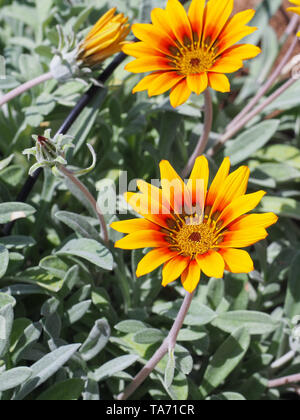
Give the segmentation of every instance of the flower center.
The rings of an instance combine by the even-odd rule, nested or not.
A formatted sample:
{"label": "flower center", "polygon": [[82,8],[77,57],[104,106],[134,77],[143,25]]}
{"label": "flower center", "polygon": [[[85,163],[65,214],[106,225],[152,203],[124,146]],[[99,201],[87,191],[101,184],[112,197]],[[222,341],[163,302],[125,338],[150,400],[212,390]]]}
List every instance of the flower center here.
{"label": "flower center", "polygon": [[219,234],[216,230],[214,225],[208,224],[204,222],[202,223],[197,215],[194,217],[175,216],[177,220],[171,219],[167,220],[167,223],[170,229],[166,237],[166,241],[171,244],[171,250],[172,250],[186,256],[193,258],[197,255],[202,255],[219,244]]}
{"label": "flower center", "polygon": [[199,45],[198,42],[193,42],[186,37],[184,41],[184,45],[176,47],[174,46],[170,46],[171,60],[172,60],[171,65],[174,68],[180,73],[186,76],[192,74],[197,74],[209,71],[214,64],[217,58],[218,52],[218,48],[215,46],[210,46],[210,39],[208,39],[203,43]]}
{"label": "flower center", "polygon": [[202,73],[207,71],[214,65],[215,55],[212,51],[208,51],[203,49],[197,49],[192,51],[186,50],[184,51],[181,59],[177,61],[179,68],[180,72],[185,75]]}
{"label": "flower center", "polygon": [[184,225],[176,235],[176,240],[179,248],[184,255],[193,256],[199,254],[203,254],[213,247],[216,238],[213,230],[206,224],[203,223],[198,225]]}

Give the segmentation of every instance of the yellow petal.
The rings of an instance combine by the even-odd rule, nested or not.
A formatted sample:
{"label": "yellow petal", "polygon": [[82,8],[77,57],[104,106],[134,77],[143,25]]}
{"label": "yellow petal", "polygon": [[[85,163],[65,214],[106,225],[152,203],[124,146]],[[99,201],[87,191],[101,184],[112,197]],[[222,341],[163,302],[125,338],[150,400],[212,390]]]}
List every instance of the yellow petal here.
{"label": "yellow petal", "polygon": [[159,248],[149,252],[140,262],[138,265],[136,274],[138,278],[139,277],[143,276],[155,270],[161,265],[165,263],[170,260],[176,256],[176,253],[172,252],[167,248]]}
{"label": "yellow petal", "polygon": [[188,265],[190,261],[190,258],[188,258],[179,256],[174,258],[165,264],[162,273],[163,279],[162,284],[164,287],[173,282],[178,278],[179,278],[184,271]]}
{"label": "yellow petal", "polygon": [[266,228],[274,224],[278,221],[278,216],[277,216],[273,213],[265,213],[261,214],[254,214],[246,215],[241,217],[236,221],[230,225],[230,230],[237,230],[246,229],[250,226],[257,228],[257,227]]}
{"label": "yellow petal", "polygon": [[116,248],[131,250],[144,248],[165,247],[170,246],[165,240],[165,234],[160,232],[150,230],[146,231],[142,231],[135,232],[128,235],[124,238],[116,242],[115,245]]}
{"label": "yellow petal", "polygon": [[199,95],[201,93],[208,87],[208,77],[206,73],[202,73],[200,74],[191,74],[187,76],[187,84],[190,90],[194,92]]}
{"label": "yellow petal", "polygon": [[171,89],[181,81],[184,77],[183,75],[178,75],[175,71],[172,71],[168,72],[164,72],[156,76],[156,77],[152,82],[150,85],[148,90],[149,96],[154,96],[162,94]]}
{"label": "yellow petal", "polygon": [[144,58],[139,58],[127,64],[125,67],[126,70],[133,73],[141,73],[153,71],[164,70],[170,70],[171,68],[168,59],[160,57],[142,57]]}
{"label": "yellow petal", "polygon": [[226,267],[227,270],[233,273],[248,273],[254,270],[254,265],[252,260],[250,256],[247,251],[236,249],[227,248],[229,249],[223,249],[219,251],[225,261]]}
{"label": "yellow petal", "polygon": [[196,260],[192,260],[189,265],[183,273],[181,277],[182,284],[185,290],[190,293],[193,293],[198,285],[200,280],[201,272],[199,265]]}
{"label": "yellow petal", "polygon": [[253,58],[254,58],[261,53],[261,49],[258,47],[254,45],[248,44],[240,44],[227,49],[222,55],[223,58],[228,58],[232,60],[247,60]]}
{"label": "yellow petal", "polygon": [[237,58],[233,58],[225,56],[218,59],[215,64],[214,64],[210,70],[211,72],[220,73],[231,73],[235,72],[240,69],[243,65],[243,61],[242,60]]}
{"label": "yellow petal", "polygon": [[209,86],[213,89],[220,92],[224,93],[226,92],[230,92],[230,84],[228,78],[223,74],[221,74],[209,72],[208,74],[208,78]]}
{"label": "yellow petal", "polygon": [[164,57],[165,55],[159,51],[153,48],[144,42],[136,42],[134,43],[127,43],[127,44],[123,46],[122,51],[126,54],[130,56],[132,56],[136,58],[146,57],[150,55],[153,56]]}
{"label": "yellow petal", "polygon": [[151,212],[152,214],[156,214],[169,215],[173,209],[170,204],[169,197],[165,196],[162,189],[159,188],[142,180],[138,180],[137,185],[140,191],[142,192],[144,196],[148,197],[147,200],[150,206]]}
{"label": "yellow petal", "polygon": [[201,255],[197,255],[196,259],[200,267],[201,271],[203,271],[208,277],[223,278],[225,268],[225,264],[224,260],[221,255],[217,252],[213,250],[209,250],[206,254]]}
{"label": "yellow petal", "polygon": [[184,79],[176,85],[172,90],[171,94],[170,95],[170,99],[171,105],[175,108],[181,105],[187,101],[191,94],[191,91],[187,85],[186,79]]}
{"label": "yellow petal", "polygon": [[156,78],[157,77],[157,73],[153,73],[153,74],[148,75],[141,80],[134,88],[132,92],[133,93],[142,92],[140,91],[148,90],[152,83]]}
{"label": "yellow petal", "polygon": [[251,228],[234,231],[229,231],[222,234],[223,240],[219,245],[218,243],[218,248],[242,248],[247,247],[256,243],[266,238],[268,235],[267,231],[263,228],[255,228],[251,227]]}
{"label": "yellow petal", "polygon": [[123,221],[114,222],[111,224],[111,228],[112,228],[118,232],[127,234],[142,230],[159,230],[160,228],[159,226],[147,220],[140,218],[136,218],[138,219],[131,219]]}
{"label": "yellow petal", "polygon": [[100,31],[110,22],[114,15],[116,11],[116,8],[112,8],[101,17],[94,26],[87,36],[86,39],[87,40],[91,39],[92,37]]}

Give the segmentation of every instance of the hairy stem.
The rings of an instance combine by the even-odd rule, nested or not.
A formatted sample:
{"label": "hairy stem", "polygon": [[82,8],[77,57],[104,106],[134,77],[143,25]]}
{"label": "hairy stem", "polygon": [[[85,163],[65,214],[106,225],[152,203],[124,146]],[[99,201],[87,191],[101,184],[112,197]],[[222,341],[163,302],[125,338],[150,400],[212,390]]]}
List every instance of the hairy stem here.
{"label": "hairy stem", "polygon": [[105,220],[98,206],[96,201],[92,195],[80,180],[73,175],[69,170],[62,165],[59,168],[62,173],[82,192],[91,204],[93,207],[98,217],[102,231],[103,236],[103,240],[104,240],[107,245],[109,241],[109,240],[107,228]]}
{"label": "hairy stem", "polygon": [[260,114],[264,109],[287,90],[291,86],[298,80],[291,78],[278,89],[271,95],[255,108],[246,116],[237,123],[232,129],[227,132],[221,137],[219,141],[208,153],[209,157],[213,155],[230,139],[237,133],[249,122],[256,116]]}
{"label": "hairy stem", "polygon": [[300,382],[300,374],[296,374],[294,375],[288,376],[276,379],[269,381],[268,386],[270,388],[275,388],[292,384]]}
{"label": "hairy stem", "polygon": [[207,88],[204,93],[205,101],[205,109],[204,107],[205,120],[202,134],[193,153],[188,162],[188,163],[183,172],[183,177],[186,177],[191,171],[194,165],[197,158],[205,151],[209,138],[210,133],[212,128],[213,118],[213,109],[212,100],[209,88]]}
{"label": "hairy stem", "polygon": [[[288,62],[291,57],[294,50],[298,42],[298,38],[296,36],[293,41],[285,55],[270,77],[269,76],[266,83],[259,89],[257,93],[244,109],[234,118],[228,126],[226,131],[229,131],[235,127],[241,119],[242,120],[246,116],[259,101],[269,90],[273,85],[277,79],[280,75],[283,69]],[[298,18],[297,21],[298,23]]]}
{"label": "hairy stem", "polygon": [[183,303],[174,323],[172,328],[168,336],[153,356],[143,368],[140,372],[133,380],[131,384],[127,387],[123,393],[118,396],[118,400],[125,400],[129,398],[135,391],[145,380],[155,368],[157,365],[168,352],[170,350],[174,349],[176,344],[177,338],[193,299],[195,292],[193,293],[186,293]]}
{"label": "hairy stem", "polygon": [[4,95],[0,100],[0,107],[17,97],[23,93],[42,83],[47,81],[53,79],[51,72],[38,76],[38,77],[21,85]]}

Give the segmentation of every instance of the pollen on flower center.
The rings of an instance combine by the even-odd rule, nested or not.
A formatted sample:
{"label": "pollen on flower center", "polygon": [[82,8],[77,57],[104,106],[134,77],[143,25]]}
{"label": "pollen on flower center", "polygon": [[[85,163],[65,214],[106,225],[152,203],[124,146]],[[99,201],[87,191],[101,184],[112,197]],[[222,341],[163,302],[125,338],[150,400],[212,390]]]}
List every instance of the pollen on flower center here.
{"label": "pollen on flower center", "polygon": [[214,230],[204,223],[195,225],[193,224],[185,224],[176,234],[173,238],[174,242],[176,242],[176,245],[182,254],[192,257],[199,254],[204,254],[213,247],[216,239],[216,235]]}
{"label": "pollen on flower center", "polygon": [[215,51],[209,50],[199,48],[194,50],[187,50],[181,51],[181,57],[176,59],[176,66],[180,72],[180,73],[185,75],[202,73],[208,71],[213,65],[215,61]]}

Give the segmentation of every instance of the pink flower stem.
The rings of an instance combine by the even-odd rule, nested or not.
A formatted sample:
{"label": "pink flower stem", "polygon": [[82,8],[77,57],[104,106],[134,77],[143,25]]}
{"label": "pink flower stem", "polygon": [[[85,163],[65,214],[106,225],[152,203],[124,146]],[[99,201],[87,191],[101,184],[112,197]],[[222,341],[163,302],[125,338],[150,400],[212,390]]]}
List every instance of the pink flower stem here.
{"label": "pink flower stem", "polygon": [[295,78],[291,78],[278,89],[271,95],[255,108],[246,116],[242,119],[232,128],[228,131],[221,137],[219,141],[213,148],[208,151],[208,156],[212,156],[230,139],[237,133],[249,122],[256,116],[260,114],[263,110],[285,92],[288,88],[294,84],[298,80]]}
{"label": "pink flower stem", "polygon": [[94,210],[98,217],[102,231],[104,243],[108,244],[109,240],[107,228],[106,223],[104,217],[99,208],[96,201],[92,195],[80,180],[73,175],[67,168],[62,165],[60,165],[59,170],[81,191],[91,204],[94,209]]}
{"label": "pink flower stem", "polygon": [[212,100],[209,88],[207,88],[204,93],[205,101],[205,109],[204,107],[205,120],[202,134],[193,153],[188,162],[183,172],[183,178],[187,177],[191,171],[194,165],[197,158],[205,151],[209,138],[210,133],[212,128],[213,118],[213,109]]}
{"label": "pink flower stem", "polygon": [[193,299],[195,292],[191,293],[187,292],[180,310],[178,314],[171,330],[170,331],[168,336],[153,356],[143,368],[140,372],[133,380],[129,386],[118,396],[118,400],[127,400],[145,380],[151,373],[162,359],[169,351],[174,349],[176,344],[177,338]]}
{"label": "pink flower stem", "polygon": [[294,384],[300,382],[300,374],[297,374],[293,375],[284,377],[269,381],[268,386],[270,388],[275,388],[288,385],[290,384]]}
{"label": "pink flower stem", "polygon": [[0,100],[0,108],[5,104],[17,97],[23,93],[40,84],[49,80],[53,79],[51,72],[44,74],[34,79],[19,86],[13,90],[4,95]]}
{"label": "pink flower stem", "polygon": [[[259,89],[257,93],[244,109],[231,121],[226,130],[227,132],[234,128],[252,109],[259,101],[269,90],[277,80],[286,64],[287,64],[292,55],[293,51],[294,51],[298,41],[298,37],[295,37],[285,55],[276,68],[265,84]],[[297,22],[298,24],[298,17]]]}

